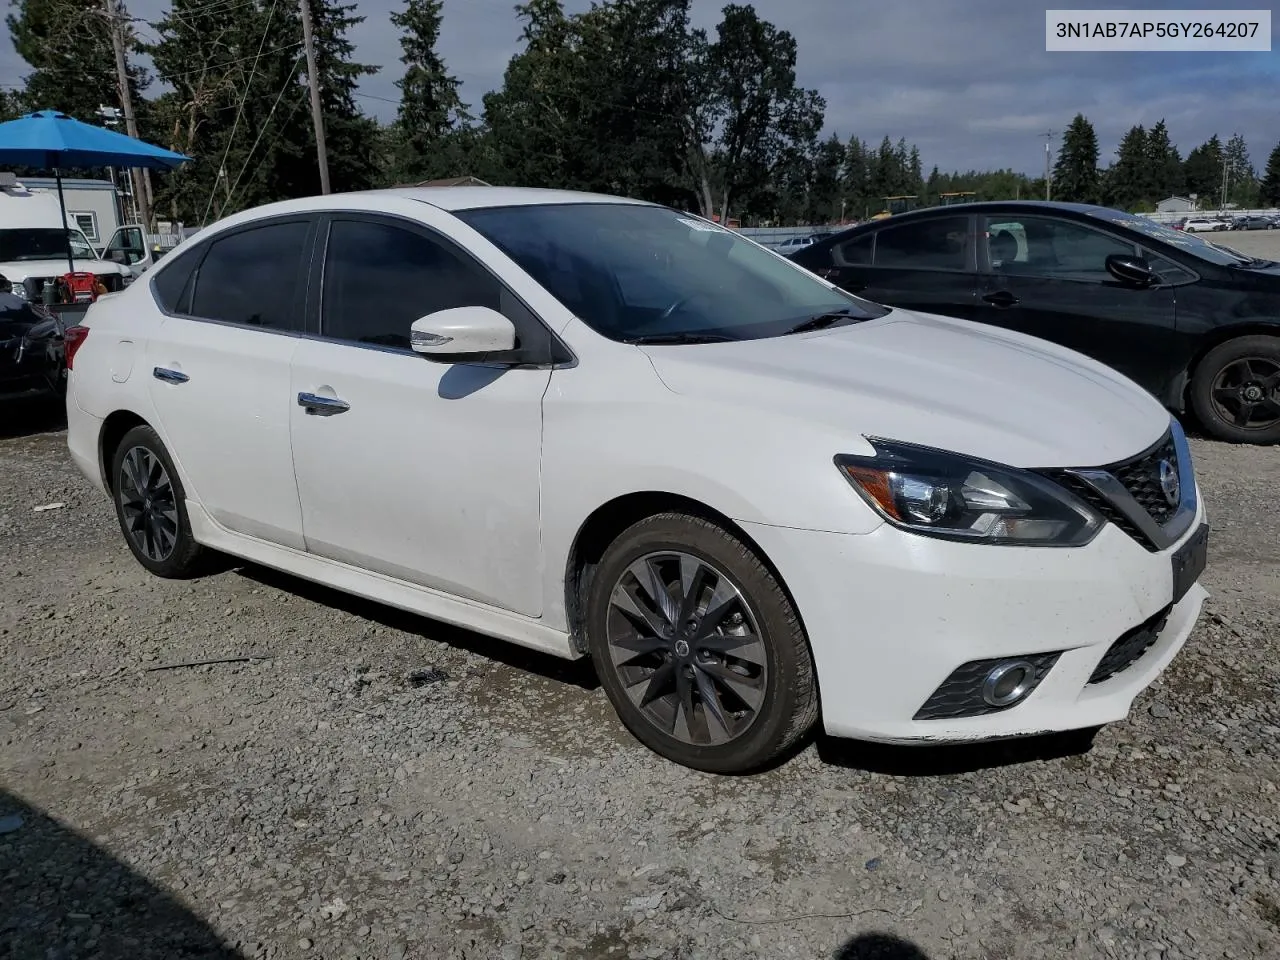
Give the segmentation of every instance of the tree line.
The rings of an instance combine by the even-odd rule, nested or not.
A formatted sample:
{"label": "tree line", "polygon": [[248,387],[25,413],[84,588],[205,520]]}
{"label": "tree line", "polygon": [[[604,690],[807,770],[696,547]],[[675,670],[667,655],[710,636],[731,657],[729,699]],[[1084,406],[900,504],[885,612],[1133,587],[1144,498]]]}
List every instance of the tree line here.
{"label": "tree line", "polygon": [[[343,0],[310,0],[332,190],[344,191],[468,175],[493,183],[578,189],[629,195],[746,223],[819,223],[864,217],[883,208],[886,196],[913,195],[924,205],[948,193],[971,193],[985,199],[1044,196],[1045,182],[1010,170],[924,173],[918,148],[902,139],[824,136],[824,98],[796,81],[796,40],[745,4],[727,4],[714,31],[692,29],[689,0],[607,0],[580,14],[567,14],[560,0],[527,0],[515,6],[521,47],[508,64],[501,85],[478,104],[462,103],[460,85],[437,51],[443,0],[408,0],[390,17],[400,34],[395,120],[379,124],[357,82],[385,68],[356,61],[348,33],[365,18]],[[257,204],[318,193],[319,183],[297,0],[174,0],[163,19],[123,23],[131,92],[142,137],[195,158],[175,172],[154,176],[156,215],[196,225]],[[0,114],[6,119],[33,109],[56,109],[92,123],[101,105],[119,105],[111,32],[99,0],[17,0],[7,22],[16,51],[33,69],[16,88],[0,92]],[[1116,195],[1127,206],[1148,201],[1173,181],[1173,161],[1166,176],[1135,169],[1129,179],[1096,171],[1096,136],[1090,165],[1080,116],[1065,137],[1051,188],[1076,198]],[[1211,143],[1176,163],[1184,185],[1193,170],[1212,167]],[[1155,153],[1160,125],[1136,136],[1144,158]],[[1136,157],[1130,148],[1113,167]],[[145,53],[153,67],[137,65]]]}
{"label": "tree line", "polygon": [[1096,203],[1137,212],[1154,210],[1158,202],[1173,195],[1195,200],[1201,209],[1236,207],[1242,209],[1280,205],[1280,143],[1272,150],[1261,177],[1253,167],[1245,137],[1235,132],[1224,144],[1217,134],[1190,150],[1184,160],[1162,120],[1148,129],[1136,124],[1122,137],[1113,162],[1105,168],[1100,168],[1096,133],[1084,114],[1077,114],[1065,132],[1051,180],[1055,198],[1066,201]]}

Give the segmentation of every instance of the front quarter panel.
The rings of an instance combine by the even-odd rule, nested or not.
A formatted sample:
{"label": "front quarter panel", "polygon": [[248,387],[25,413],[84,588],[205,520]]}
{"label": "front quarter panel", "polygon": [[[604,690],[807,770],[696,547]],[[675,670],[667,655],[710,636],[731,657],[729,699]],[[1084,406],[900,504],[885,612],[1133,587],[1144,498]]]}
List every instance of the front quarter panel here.
{"label": "front quarter panel", "polygon": [[546,597],[545,614],[551,625],[565,627],[564,573],[575,538],[590,515],[600,506],[632,493],[664,493],[692,499],[736,521],[865,535],[884,523],[859,497],[833,464],[835,454],[871,452],[861,436],[838,437],[832,428],[764,410],[682,397],[666,389],[641,348],[609,342],[584,330],[576,320],[567,332],[583,362],[554,372],[545,398],[542,497]]}

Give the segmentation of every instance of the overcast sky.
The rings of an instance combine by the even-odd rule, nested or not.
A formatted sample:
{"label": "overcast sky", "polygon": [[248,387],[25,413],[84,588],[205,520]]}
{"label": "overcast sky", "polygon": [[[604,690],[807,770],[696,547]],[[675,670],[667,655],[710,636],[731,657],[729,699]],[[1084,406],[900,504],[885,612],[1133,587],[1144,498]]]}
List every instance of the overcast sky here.
{"label": "overcast sky", "polygon": [[[754,0],[759,14],[797,38],[799,81],[827,98],[827,128],[845,138],[854,133],[876,144],[885,134],[919,144],[926,169],[937,163],[944,171],[1009,167],[1034,174],[1043,170],[1045,131],[1061,131],[1077,111],[1085,113],[1098,131],[1103,166],[1110,161],[1121,134],[1136,122],[1149,125],[1164,117],[1183,155],[1216,131],[1224,140],[1237,130],[1247,138],[1255,167],[1261,168],[1280,137],[1280,41],[1270,53],[1046,53],[1044,5],[1020,0]],[[500,84],[505,65],[518,47],[519,29],[512,0],[445,0],[440,51],[478,114],[483,93]],[[404,0],[360,0],[358,12],[367,19],[351,32],[359,60],[384,67],[361,85],[363,108],[385,120],[394,115],[400,65],[397,33],[386,15]],[[1164,0],[1160,4],[1090,0],[1077,6],[1092,9],[1153,9],[1270,6],[1225,0]],[[8,43],[0,55],[0,81],[12,86],[27,70]],[[692,0],[695,24],[713,32],[723,0]],[[153,21],[168,4],[164,0],[129,0],[131,14]],[[570,12],[587,9],[590,0],[566,0]]]}

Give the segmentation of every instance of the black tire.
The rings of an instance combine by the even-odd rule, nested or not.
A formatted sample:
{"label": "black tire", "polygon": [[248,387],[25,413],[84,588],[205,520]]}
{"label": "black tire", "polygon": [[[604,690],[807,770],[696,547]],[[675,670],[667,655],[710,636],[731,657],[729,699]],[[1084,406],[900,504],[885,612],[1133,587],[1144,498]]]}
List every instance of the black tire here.
{"label": "black tire", "polygon": [[[1227,341],[1211,349],[1196,366],[1191,379],[1190,398],[1193,409],[1204,428],[1215,438],[1233,443],[1267,444],[1280,443],[1280,336],[1250,335]],[[1239,417],[1242,405],[1250,402],[1253,397],[1250,419],[1243,424]],[[1260,392],[1260,399],[1249,390]]]}
{"label": "black tire", "polygon": [[[193,537],[180,478],[164,445],[155,431],[148,425],[139,425],[129,430],[111,454],[111,489],[121,532],[130,550],[141,565],[155,576],[172,579],[185,579],[196,575],[201,571],[206,551]],[[129,478],[146,472],[156,484],[147,497]],[[150,471],[137,470],[140,463],[154,465]]]}
{"label": "black tire", "polygon": [[[627,729],[650,749],[679,764],[713,773],[747,773],[769,764],[793,748],[813,727],[819,711],[815,672],[807,640],[795,608],[781,585],[755,551],[722,527],[701,517],[667,512],[638,522],[621,533],[606,551],[588,583],[586,640],[601,683]],[[615,590],[638,589],[639,579],[627,571],[651,561],[664,571],[679,572],[683,561],[697,566],[691,603],[692,618],[656,614],[665,631],[673,623],[690,624],[687,643],[668,630],[665,641],[651,622],[630,616],[614,603]],[[673,689],[644,708],[631,700],[625,675],[646,677],[629,687],[655,689],[647,681],[666,669]],[[635,642],[663,647],[635,655],[632,662],[615,665],[615,656],[632,657],[632,647],[610,641],[622,636],[637,623]],[[732,592],[736,599],[717,607],[721,614],[697,626],[711,612],[712,600]],[[678,577],[670,580],[665,601],[681,604]],[[668,731],[645,710],[674,712]],[[710,686],[714,710],[708,712],[705,684]],[[729,739],[717,743],[711,727]],[[752,684],[747,700],[737,694]],[[759,636],[749,645],[739,642],[748,636]],[[726,685],[726,670],[736,671]]]}

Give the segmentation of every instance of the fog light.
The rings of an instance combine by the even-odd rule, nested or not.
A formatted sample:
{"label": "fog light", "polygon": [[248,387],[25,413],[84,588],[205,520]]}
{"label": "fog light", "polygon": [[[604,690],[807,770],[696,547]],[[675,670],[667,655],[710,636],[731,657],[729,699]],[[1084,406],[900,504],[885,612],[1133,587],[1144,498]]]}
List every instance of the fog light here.
{"label": "fog light", "polygon": [[982,690],[983,700],[990,706],[1002,708],[1016,704],[1027,696],[1035,686],[1035,668],[1033,664],[1025,660],[1002,661],[988,673],[983,683]]}

